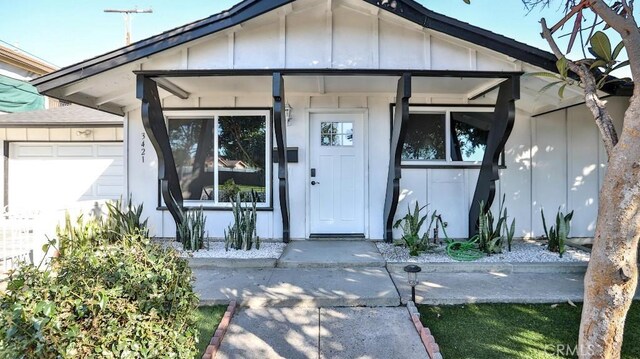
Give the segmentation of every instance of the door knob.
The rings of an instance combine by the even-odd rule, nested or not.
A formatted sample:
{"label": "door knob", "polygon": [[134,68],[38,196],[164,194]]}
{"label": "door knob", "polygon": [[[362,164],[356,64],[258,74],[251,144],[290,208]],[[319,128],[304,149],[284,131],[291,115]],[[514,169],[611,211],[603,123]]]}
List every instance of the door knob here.
{"label": "door knob", "polygon": [[311,185],[313,185],[320,184],[320,182],[318,182],[314,180],[315,181],[311,181]]}

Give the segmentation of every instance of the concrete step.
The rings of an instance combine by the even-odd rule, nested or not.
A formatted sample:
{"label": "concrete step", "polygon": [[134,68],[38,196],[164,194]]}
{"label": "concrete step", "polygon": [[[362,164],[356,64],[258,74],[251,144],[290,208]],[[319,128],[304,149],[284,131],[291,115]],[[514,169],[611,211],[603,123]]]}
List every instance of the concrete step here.
{"label": "concrete step", "polygon": [[385,261],[377,249],[373,241],[363,240],[306,240],[304,241],[293,241],[288,244],[277,263],[277,267],[282,268],[346,268],[369,267],[385,267]]}
{"label": "concrete step", "polygon": [[389,262],[386,266],[390,272],[403,272],[403,268],[409,264],[416,264],[421,267],[422,272],[431,273],[534,273],[580,273],[585,274],[589,262],[497,262],[493,263],[489,262],[464,262],[442,263],[419,263],[397,262]]}
{"label": "concrete step", "polygon": [[239,305],[247,307],[313,307],[364,306],[376,307],[381,306],[400,306],[400,298],[394,284],[385,268],[381,267],[358,267],[354,268],[261,268],[257,269],[203,268],[194,268],[195,279],[194,290],[199,294],[201,305],[225,304],[235,299]]}

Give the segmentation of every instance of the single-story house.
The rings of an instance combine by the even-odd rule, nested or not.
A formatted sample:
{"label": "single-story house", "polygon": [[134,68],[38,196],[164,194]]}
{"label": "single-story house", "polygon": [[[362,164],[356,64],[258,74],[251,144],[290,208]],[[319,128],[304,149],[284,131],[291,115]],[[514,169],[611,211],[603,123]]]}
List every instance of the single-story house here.
{"label": "single-story house", "polygon": [[0,143],[5,160],[0,163],[1,182],[0,191],[3,206],[14,212],[41,210],[82,209],[91,208],[95,202],[118,199],[124,195],[123,189],[125,180],[123,152],[123,126],[122,117],[76,105],[69,105],[43,110],[19,112],[0,116]]}
{"label": "single-story house", "polygon": [[[561,99],[553,91],[539,92],[552,79],[525,75],[532,72],[557,71],[553,54],[434,12],[411,0],[245,0],[228,10],[57,71],[32,81],[42,94],[124,117],[125,191],[144,204],[153,236],[175,237],[177,224],[183,220],[180,208],[204,208],[209,236],[220,237],[232,218],[229,191],[258,191],[258,236],[283,240],[322,237],[357,237],[389,240],[398,234],[391,226],[416,201],[443,215],[449,237],[464,238],[473,233],[480,201],[497,204],[504,195],[510,216],[516,219],[516,237],[530,237],[542,234],[541,208],[553,213],[559,206],[575,211],[572,236],[593,236],[598,204],[598,194],[607,162],[594,120],[583,104],[583,92],[577,87],[568,87]],[[629,100],[614,88],[603,91],[619,126]],[[227,161],[242,161],[243,171],[228,171]]]}

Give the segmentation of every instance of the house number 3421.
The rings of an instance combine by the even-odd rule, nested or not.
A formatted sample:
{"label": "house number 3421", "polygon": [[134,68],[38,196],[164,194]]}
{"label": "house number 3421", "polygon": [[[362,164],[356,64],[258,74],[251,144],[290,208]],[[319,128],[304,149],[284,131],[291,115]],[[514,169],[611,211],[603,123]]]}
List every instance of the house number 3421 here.
{"label": "house number 3421", "polygon": [[140,151],[142,163],[146,162],[145,161],[146,150],[145,145],[146,134],[143,131],[142,133],[141,147]]}

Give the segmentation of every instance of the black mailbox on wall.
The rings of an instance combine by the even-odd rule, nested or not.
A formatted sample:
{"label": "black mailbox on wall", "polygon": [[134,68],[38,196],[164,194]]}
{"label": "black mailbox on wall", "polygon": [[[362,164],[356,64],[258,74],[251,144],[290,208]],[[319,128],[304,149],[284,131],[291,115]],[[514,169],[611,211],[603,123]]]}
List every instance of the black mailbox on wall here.
{"label": "black mailbox on wall", "polygon": [[[287,157],[287,162],[290,163],[297,163],[298,161],[298,147],[287,147],[286,155]],[[274,163],[278,163],[278,159],[277,148],[273,148],[272,158]]]}

